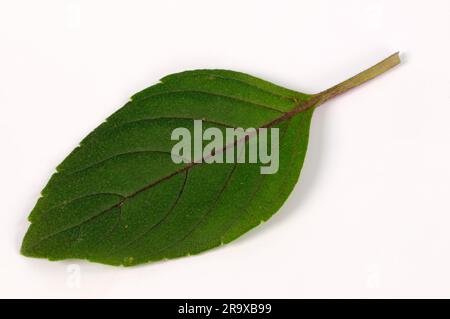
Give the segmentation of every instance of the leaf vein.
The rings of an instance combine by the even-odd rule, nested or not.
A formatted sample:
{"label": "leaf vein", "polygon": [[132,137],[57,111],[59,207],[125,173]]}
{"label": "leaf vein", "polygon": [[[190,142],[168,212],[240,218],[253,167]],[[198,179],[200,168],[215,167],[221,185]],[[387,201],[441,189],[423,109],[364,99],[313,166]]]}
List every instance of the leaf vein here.
{"label": "leaf vein", "polygon": [[158,153],[172,155],[179,157],[181,157],[179,155],[172,153],[168,151],[158,150],[139,150],[135,151],[131,151],[122,153],[115,154],[105,159],[88,166],[72,172],[67,172],[61,171],[61,174],[65,174],[67,176],[73,175],[87,170],[91,168],[99,165],[109,160],[120,157],[126,155],[144,153]]}
{"label": "leaf vein", "polygon": [[186,170],[185,177],[183,183],[179,192],[175,200],[165,215],[160,220],[147,230],[146,231],[123,246],[120,247],[116,250],[124,249],[130,246],[134,243],[136,242],[147,235],[152,231],[163,223],[170,215],[176,207],[185,189],[187,183],[188,175],[188,171],[190,170]]}
{"label": "leaf vein", "polygon": [[229,99],[247,104],[250,104],[255,106],[273,111],[280,113],[286,113],[269,105],[254,102],[231,96],[229,96],[222,94],[215,93],[207,91],[197,90],[169,90],[171,91],[162,92],[151,94],[142,98],[134,100],[131,101],[134,102],[140,102],[146,100],[150,98],[166,95],[176,93],[198,93],[213,96]]}
{"label": "leaf vein", "polygon": [[230,182],[231,178],[235,171],[237,167],[237,163],[234,163],[233,167],[226,180],[223,187],[222,188],[219,192],[214,202],[211,206],[209,210],[207,210],[205,214],[202,215],[197,223],[181,238],[168,246],[167,246],[156,252],[154,253],[161,253],[168,249],[185,240],[194,232],[198,225],[200,225],[210,214],[213,210],[218,204],[220,199],[224,193]]}
{"label": "leaf vein", "polygon": [[[200,77],[210,77],[210,76],[218,78],[243,84],[256,89],[262,92],[270,94],[274,96],[279,97],[283,99],[290,100],[293,102],[297,102],[296,101],[292,96],[287,96],[283,95],[270,91],[267,90],[261,87],[242,80],[230,77],[226,77],[217,73],[211,73],[209,74],[206,73],[202,74],[191,74],[179,75],[179,77],[187,78]],[[161,82],[164,83],[169,83],[164,81],[162,78]]]}
{"label": "leaf vein", "polygon": [[[241,210],[240,211],[244,212],[241,214],[237,214],[237,216],[235,217],[227,228],[220,237],[222,241],[223,239],[228,232],[242,215],[247,211],[250,205],[253,201],[256,195],[264,184],[264,180],[266,179],[267,175],[262,175],[261,179],[257,185],[256,189],[252,193],[247,202]],[[291,125],[291,120],[288,120],[285,128],[280,139],[280,143],[283,138],[288,130],[290,123]]]}

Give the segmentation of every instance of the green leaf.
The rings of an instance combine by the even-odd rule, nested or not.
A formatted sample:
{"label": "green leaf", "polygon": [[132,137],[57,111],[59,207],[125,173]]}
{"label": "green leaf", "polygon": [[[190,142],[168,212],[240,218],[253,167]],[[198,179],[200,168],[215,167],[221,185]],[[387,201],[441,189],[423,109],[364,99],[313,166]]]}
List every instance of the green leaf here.
{"label": "green leaf", "polygon": [[[282,205],[296,184],[306,153],[310,123],[314,108],[328,99],[368,80],[399,63],[396,53],[372,68],[320,94],[310,95],[289,90],[246,74],[224,70],[195,70],[169,75],[156,84],[134,95],[131,100],[86,137],[74,151],[58,166],[29,217],[31,224],[22,244],[21,253],[27,256],[58,260],[70,258],[84,259],[105,264],[129,266],[147,262],[196,254],[231,241],[270,218]],[[184,127],[194,132],[193,120],[203,119],[204,128],[216,127],[223,131],[228,127],[280,128],[279,169],[275,174],[265,175],[260,173],[260,163],[173,163],[170,152],[176,141],[171,140],[171,133],[175,128]]]}

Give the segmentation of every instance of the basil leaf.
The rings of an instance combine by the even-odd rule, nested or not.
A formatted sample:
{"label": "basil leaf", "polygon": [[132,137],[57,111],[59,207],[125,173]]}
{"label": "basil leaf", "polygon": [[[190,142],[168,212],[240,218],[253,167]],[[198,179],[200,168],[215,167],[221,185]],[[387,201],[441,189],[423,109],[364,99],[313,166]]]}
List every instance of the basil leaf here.
{"label": "basil leaf", "polygon": [[[156,84],[134,95],[131,100],[86,137],[74,151],[58,166],[29,217],[31,224],[22,244],[21,253],[27,256],[56,260],[78,258],[106,264],[126,266],[196,254],[231,241],[270,218],[282,205],[293,189],[298,179],[307,148],[310,123],[314,108],[336,95],[364,82],[399,63],[397,53],[368,70],[322,93],[310,95],[289,90],[246,74],[224,70],[196,70],[169,75]],[[170,155],[175,142],[169,138],[174,129],[184,127],[194,134],[194,120],[203,120],[204,128],[215,127],[224,132],[228,128],[278,128],[280,133],[279,168],[275,174],[260,174],[261,163],[174,163]],[[242,144],[251,143],[249,137]]]}

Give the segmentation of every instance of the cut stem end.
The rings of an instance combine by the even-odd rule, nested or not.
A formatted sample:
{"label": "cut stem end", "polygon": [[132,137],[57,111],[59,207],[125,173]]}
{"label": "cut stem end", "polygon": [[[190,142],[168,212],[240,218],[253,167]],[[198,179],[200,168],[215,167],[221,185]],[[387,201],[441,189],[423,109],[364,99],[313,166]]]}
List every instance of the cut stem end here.
{"label": "cut stem end", "polygon": [[356,75],[326,90],[315,95],[317,103],[314,105],[317,106],[334,97],[343,93],[368,81],[384,73],[400,63],[399,51],[390,56],[375,65]]}

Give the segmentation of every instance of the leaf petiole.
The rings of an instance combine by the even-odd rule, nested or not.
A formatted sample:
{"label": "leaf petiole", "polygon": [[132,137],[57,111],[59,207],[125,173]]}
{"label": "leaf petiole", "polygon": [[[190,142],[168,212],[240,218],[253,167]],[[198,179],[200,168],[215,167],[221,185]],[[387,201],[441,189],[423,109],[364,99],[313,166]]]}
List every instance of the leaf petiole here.
{"label": "leaf petiole", "polygon": [[348,79],[328,89],[317,94],[312,95],[310,99],[305,102],[300,103],[297,107],[263,126],[264,127],[273,127],[273,126],[291,118],[297,114],[320,105],[332,98],[364,83],[384,73],[400,63],[399,52],[397,52],[371,67]]}
{"label": "leaf petiole", "polygon": [[318,101],[316,105],[317,106],[334,97],[341,94],[370,80],[384,73],[400,63],[399,52],[397,52],[371,67],[348,79],[322,92],[314,95],[318,97]]}

